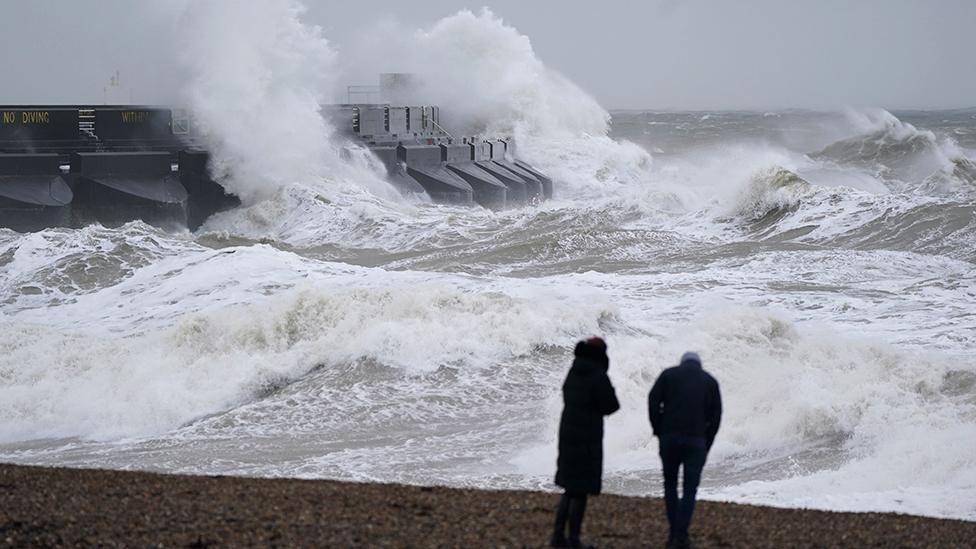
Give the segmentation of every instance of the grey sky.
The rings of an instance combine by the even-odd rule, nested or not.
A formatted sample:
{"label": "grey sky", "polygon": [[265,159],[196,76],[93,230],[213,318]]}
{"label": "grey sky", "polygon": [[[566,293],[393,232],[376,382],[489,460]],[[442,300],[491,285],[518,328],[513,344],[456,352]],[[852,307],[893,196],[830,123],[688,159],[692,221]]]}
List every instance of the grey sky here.
{"label": "grey sky", "polygon": [[[308,22],[321,25],[341,57],[362,34],[379,20],[395,21],[409,33],[465,8],[476,10],[486,6],[530,38],[539,58],[591,93],[607,108],[691,109],[874,106],[889,108],[947,108],[976,106],[976,55],[971,31],[976,22],[976,0],[724,0],[574,1],[504,0],[404,2],[400,0],[345,1],[306,0]],[[167,25],[151,20],[156,10],[138,9],[131,0],[0,0],[0,64],[0,103],[84,102],[108,101],[163,102],[178,85]],[[116,68],[123,74],[123,89],[106,94],[102,91]]]}

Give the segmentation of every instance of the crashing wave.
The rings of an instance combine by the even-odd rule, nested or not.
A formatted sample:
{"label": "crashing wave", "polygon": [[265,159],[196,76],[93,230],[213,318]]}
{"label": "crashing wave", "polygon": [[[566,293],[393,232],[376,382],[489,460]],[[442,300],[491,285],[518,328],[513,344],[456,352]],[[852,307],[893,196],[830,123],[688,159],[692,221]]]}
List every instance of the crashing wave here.
{"label": "crashing wave", "polygon": [[955,193],[960,183],[972,183],[976,178],[976,168],[950,137],[941,138],[930,130],[920,130],[911,124],[902,121],[887,111],[879,110],[860,113],[848,113],[861,133],[855,136],[835,142],[809,155],[815,159],[830,161],[871,171],[876,176],[901,190],[923,194],[934,193]]}
{"label": "crashing wave", "polygon": [[736,210],[737,216],[751,224],[756,231],[766,229],[799,208],[802,196],[810,190],[810,184],[795,173],[780,166],[773,166],[755,173],[739,198]]}
{"label": "crashing wave", "polygon": [[928,195],[953,196],[961,198],[972,197],[976,192],[976,162],[963,156],[952,159],[950,164],[924,179],[921,186],[917,189],[918,193]]}
{"label": "crashing wave", "polygon": [[901,121],[886,111],[865,114],[867,122],[859,125],[866,131],[856,136],[835,142],[812,154],[813,157],[875,170],[879,175],[890,179],[914,165],[920,157],[937,152],[939,145],[934,132],[919,130],[912,125]]}
{"label": "crashing wave", "polygon": [[[651,154],[636,144],[610,138],[610,115],[590,94],[544,63],[529,37],[487,8],[475,12],[465,9],[413,32],[401,32],[382,25],[369,35],[375,39],[343,54],[346,58],[363,59],[372,72],[382,72],[389,62],[390,39],[400,54],[397,59],[398,70],[421,75],[413,98],[426,104],[435,104],[442,108],[444,127],[458,135],[509,135],[517,144],[519,157],[560,183],[557,199],[587,199],[607,195],[607,185],[643,183],[651,179]],[[374,43],[384,44],[381,52],[371,51]]]}

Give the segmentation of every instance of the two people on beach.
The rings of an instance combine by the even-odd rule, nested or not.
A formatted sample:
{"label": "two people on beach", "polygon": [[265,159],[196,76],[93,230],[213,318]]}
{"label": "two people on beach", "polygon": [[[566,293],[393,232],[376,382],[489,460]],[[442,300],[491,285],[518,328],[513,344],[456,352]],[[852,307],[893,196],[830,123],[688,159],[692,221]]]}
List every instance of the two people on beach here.
{"label": "two people on beach", "polygon": [[[665,507],[670,528],[667,547],[690,547],[688,532],[695,504],[696,493],[706,458],[719,428],[722,410],[718,382],[703,369],[700,357],[694,351],[682,355],[679,365],[664,370],[655,381],[648,398],[649,417],[654,435],[658,437],[664,484]],[[586,547],[580,537],[588,495],[599,495],[602,485],[602,459],[603,417],[617,411],[620,406],[607,373],[609,366],[606,343],[600,338],[594,337],[578,343],[574,350],[574,360],[563,385],[564,409],[560,418],[556,484],[566,490],[559,500],[550,547]],[[679,471],[683,468],[683,496],[678,498],[677,488]]]}

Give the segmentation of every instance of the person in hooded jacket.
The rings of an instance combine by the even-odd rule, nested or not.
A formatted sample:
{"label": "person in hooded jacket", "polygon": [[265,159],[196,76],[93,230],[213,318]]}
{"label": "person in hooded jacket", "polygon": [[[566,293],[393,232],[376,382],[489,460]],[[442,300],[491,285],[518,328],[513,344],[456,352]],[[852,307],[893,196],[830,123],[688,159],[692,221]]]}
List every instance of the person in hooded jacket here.
{"label": "person in hooded jacket", "polygon": [[[557,508],[554,530],[550,542],[552,547],[583,547],[580,536],[588,495],[597,495],[601,492],[602,478],[602,441],[604,432],[603,417],[617,411],[620,407],[608,375],[609,360],[606,353],[606,343],[600,338],[594,337],[577,343],[574,352],[575,357],[562,388],[564,407],[560,420],[557,467],[555,484],[565,489]],[[567,539],[566,532],[567,521],[569,527]]]}
{"label": "person in hooded jacket", "polygon": [[[649,394],[649,417],[653,432],[659,439],[659,452],[662,463],[665,506],[670,529],[667,547],[684,548],[690,547],[688,531],[695,505],[696,492],[707,456],[719,428],[722,412],[722,404],[718,381],[703,369],[699,355],[694,352],[685,352],[678,366],[665,369],[656,380]],[[683,467],[683,493],[679,502],[677,491],[679,467]]]}

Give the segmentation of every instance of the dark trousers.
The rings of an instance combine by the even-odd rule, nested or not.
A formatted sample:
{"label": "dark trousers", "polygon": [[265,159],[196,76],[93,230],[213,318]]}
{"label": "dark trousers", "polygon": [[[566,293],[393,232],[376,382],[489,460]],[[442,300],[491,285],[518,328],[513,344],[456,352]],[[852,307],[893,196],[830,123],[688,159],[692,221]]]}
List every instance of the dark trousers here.
{"label": "dark trousers", "polygon": [[[701,437],[678,435],[661,435],[659,446],[664,482],[664,496],[668,521],[670,526],[669,540],[686,540],[695,505],[695,498],[707,452],[705,439]],[[677,491],[678,475],[680,466],[683,466],[683,493],[679,502]]]}
{"label": "dark trousers", "polygon": [[[567,490],[562,496],[557,509],[553,534],[550,541],[550,547],[576,547],[580,546],[581,527],[587,504],[587,494],[583,492],[571,492]],[[566,532],[567,518],[569,525],[569,537],[566,539]]]}

